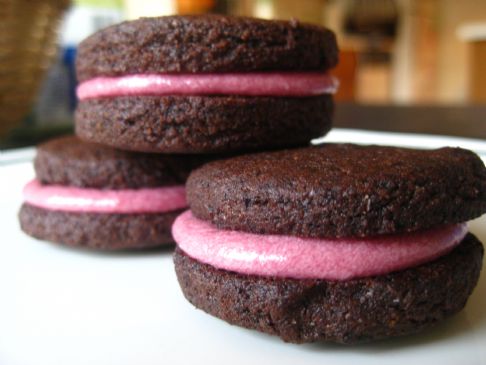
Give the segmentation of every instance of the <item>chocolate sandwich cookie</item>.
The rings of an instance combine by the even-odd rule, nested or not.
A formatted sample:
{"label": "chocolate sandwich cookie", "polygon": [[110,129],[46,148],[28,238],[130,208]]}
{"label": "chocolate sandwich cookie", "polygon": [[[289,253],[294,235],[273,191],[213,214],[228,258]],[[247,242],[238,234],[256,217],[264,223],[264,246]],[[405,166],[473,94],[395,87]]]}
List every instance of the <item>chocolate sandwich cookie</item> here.
{"label": "chocolate sandwich cookie", "polygon": [[335,92],[337,83],[327,72],[338,63],[338,51],[334,34],[327,29],[292,21],[275,21],[214,15],[198,16],[176,16],[141,19],[122,23],[102,30],[83,41],[79,46],[77,60],[77,75],[80,82],[77,93],[80,100],[76,113],[76,132],[83,139],[106,144],[124,149],[149,152],[198,153],[202,152],[229,151],[302,145],[311,139],[325,134],[330,128],[333,105],[331,94]]}
{"label": "chocolate sandwich cookie", "polygon": [[186,206],[184,183],[190,171],[205,162],[208,157],[202,156],[185,156],[155,155],[122,151],[92,143],[84,142],[73,136],[68,136],[52,140],[39,146],[34,163],[36,178],[24,187],[24,202],[19,214],[21,228],[28,234],[37,238],[70,245],[107,250],[132,249],[151,247],[173,243],[170,228],[175,218]]}
{"label": "chocolate sandwich cookie", "polygon": [[307,148],[249,155],[209,163],[191,173],[186,186],[190,209],[177,218],[173,227],[173,236],[178,246],[174,259],[179,282],[186,298],[197,307],[230,323],[280,336],[283,340],[296,343],[326,341],[351,344],[416,333],[462,310],[478,280],[483,258],[483,246],[468,230],[464,222],[486,212],[486,167],[473,152],[457,148],[418,150],[390,147],[326,144]]}

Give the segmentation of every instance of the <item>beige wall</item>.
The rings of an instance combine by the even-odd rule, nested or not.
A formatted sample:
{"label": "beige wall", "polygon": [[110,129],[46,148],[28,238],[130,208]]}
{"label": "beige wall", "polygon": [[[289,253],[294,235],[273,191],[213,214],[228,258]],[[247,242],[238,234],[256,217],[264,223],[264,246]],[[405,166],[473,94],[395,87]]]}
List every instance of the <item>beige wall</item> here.
{"label": "beige wall", "polygon": [[486,0],[396,0],[400,6],[402,18],[399,35],[395,43],[392,70],[391,101],[402,103],[448,103],[461,104],[469,101],[468,82],[470,64],[469,55],[469,45],[457,35],[458,28],[462,25],[472,22],[486,22]]}
{"label": "beige wall", "polygon": [[438,76],[438,97],[441,102],[462,102],[467,101],[468,93],[468,44],[457,36],[457,30],[459,26],[469,22],[481,21],[486,22],[486,1],[482,0],[440,0],[440,19],[438,63],[439,78]]}

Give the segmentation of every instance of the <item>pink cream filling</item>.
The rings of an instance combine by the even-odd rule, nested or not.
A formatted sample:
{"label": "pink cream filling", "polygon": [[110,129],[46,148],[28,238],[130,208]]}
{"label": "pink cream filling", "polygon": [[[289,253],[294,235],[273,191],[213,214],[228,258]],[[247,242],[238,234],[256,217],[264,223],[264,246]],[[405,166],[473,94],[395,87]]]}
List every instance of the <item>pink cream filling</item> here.
{"label": "pink cream filling", "polygon": [[266,235],[219,229],[207,222],[195,218],[189,210],[177,217],[172,229],[173,236],[179,247],[192,258],[220,269],[246,274],[304,279],[309,278],[333,280],[343,280],[384,274],[414,266],[433,260],[449,252],[462,241],[468,230],[466,224],[453,224],[418,232],[369,238],[343,239],[318,239],[279,235]]}
{"label": "pink cream filling", "polygon": [[128,214],[129,213],[163,213],[187,207],[184,186],[177,186],[154,188],[131,189],[117,190],[106,190],[56,185],[42,185],[38,180],[34,179],[25,186],[23,190],[24,201],[29,204],[46,209],[73,212],[114,213]]}
{"label": "pink cream filling", "polygon": [[77,95],[80,100],[103,97],[150,95],[232,95],[255,96],[309,96],[335,93],[338,87],[338,80],[327,73],[319,72],[304,72],[300,73],[269,73],[215,74],[139,74],[116,77],[98,77],[82,82],[77,89]]}

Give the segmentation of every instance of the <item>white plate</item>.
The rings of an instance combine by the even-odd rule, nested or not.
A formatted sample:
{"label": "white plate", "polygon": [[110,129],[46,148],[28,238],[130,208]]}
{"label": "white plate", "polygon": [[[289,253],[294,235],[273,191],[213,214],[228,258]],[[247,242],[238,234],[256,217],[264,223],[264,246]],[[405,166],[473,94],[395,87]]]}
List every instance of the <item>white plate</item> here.
{"label": "white plate", "polygon": [[[442,364],[486,364],[486,279],[484,273],[465,310],[453,318],[420,335],[351,347],[323,344],[301,345],[285,344],[277,338],[229,325],[196,309],[183,298],[177,283],[169,251],[133,254],[103,254],[70,249],[35,240],[21,233],[18,227],[16,214],[21,202],[21,188],[33,175],[30,162],[13,162],[0,167],[0,365],[110,365],[134,365],[206,363],[228,365],[264,363],[269,364]],[[364,133],[336,130],[328,138],[332,140],[346,139],[377,143],[398,138],[398,144],[416,146],[413,142],[401,140],[400,135]],[[486,216],[469,224],[472,231],[486,243]],[[421,136],[417,140],[429,147],[437,139]],[[465,145],[457,140],[440,137],[443,144]],[[486,149],[486,144],[479,141],[478,150]],[[3,154],[3,160],[8,161],[8,154]]]}

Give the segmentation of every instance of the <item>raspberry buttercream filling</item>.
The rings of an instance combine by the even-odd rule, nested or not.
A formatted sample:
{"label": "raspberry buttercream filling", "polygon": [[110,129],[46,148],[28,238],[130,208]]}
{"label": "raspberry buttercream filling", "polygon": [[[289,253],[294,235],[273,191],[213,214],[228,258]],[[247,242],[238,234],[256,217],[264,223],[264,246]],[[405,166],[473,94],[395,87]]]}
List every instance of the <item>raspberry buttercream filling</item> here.
{"label": "raspberry buttercream filling", "polygon": [[23,190],[24,202],[44,209],[74,212],[111,213],[115,214],[120,213],[163,213],[185,208],[187,206],[184,186],[176,186],[152,188],[113,190],[106,190],[87,188],[80,188],[71,186],[51,185],[42,185],[36,178],[27,184]]}
{"label": "raspberry buttercream filling", "polygon": [[190,210],[179,216],[174,223],[172,233],[177,245],[189,256],[199,261],[213,266],[217,268],[244,274],[304,279],[348,280],[354,278],[381,275],[419,265],[433,260],[449,252],[462,241],[468,231],[466,223],[448,225],[412,233],[361,238],[339,239],[304,238],[292,236],[259,234],[219,229],[212,224],[194,217]]}
{"label": "raspberry buttercream filling", "polygon": [[103,97],[129,96],[158,95],[229,95],[254,96],[290,96],[301,97],[335,93],[338,87],[338,80],[327,73],[319,72],[284,73],[271,72],[267,73],[199,74],[139,74],[114,77],[98,77],[82,82],[77,89],[77,95],[80,100]]}

